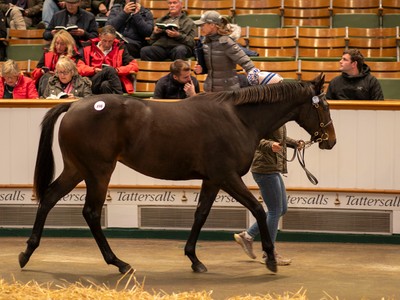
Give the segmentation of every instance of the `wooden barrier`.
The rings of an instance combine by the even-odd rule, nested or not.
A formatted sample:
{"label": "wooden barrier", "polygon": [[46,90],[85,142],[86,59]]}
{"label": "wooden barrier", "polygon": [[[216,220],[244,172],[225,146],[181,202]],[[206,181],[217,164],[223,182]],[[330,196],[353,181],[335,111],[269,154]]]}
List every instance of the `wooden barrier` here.
{"label": "wooden barrier", "polygon": [[[284,178],[288,193],[289,212],[299,213],[305,221],[310,220],[306,215],[310,212],[321,212],[323,216],[327,216],[325,228],[329,227],[329,222],[344,222],[348,212],[360,213],[360,225],[365,219],[363,213],[369,213],[368,217],[374,217],[373,213],[385,214],[381,233],[400,233],[400,160],[397,149],[400,149],[400,141],[397,137],[400,130],[400,100],[394,101],[329,101],[338,142],[331,151],[320,151],[316,145],[307,149],[305,159],[307,168],[318,178],[319,184],[315,187],[308,181],[302,169],[297,162],[290,163],[288,176]],[[35,199],[32,194],[32,181],[41,121],[49,108],[66,100],[0,100],[0,138],[2,145],[0,152],[0,211],[18,211],[19,207],[24,207],[24,212],[33,217],[36,210]],[[140,217],[143,208],[163,215],[163,209],[191,209],[196,206],[201,182],[197,180],[179,181],[167,181],[146,177],[118,163],[110,183],[106,206],[106,227],[145,228]],[[62,207],[77,207],[76,215],[81,218],[80,212],[86,193],[84,185],[80,185],[59,202],[60,210],[55,220],[67,216]],[[220,192],[214,206],[227,213],[233,209],[243,209],[231,196]],[[310,137],[295,122],[288,122],[288,135],[293,138],[306,140]],[[250,173],[242,178],[255,197],[261,199],[256,185]],[[62,161],[57,142],[55,137],[54,148],[57,175],[62,171]],[[339,219],[331,221],[328,216],[330,211],[339,213]],[[293,226],[286,222],[282,230],[293,230]],[[250,223],[255,220],[248,214],[244,222]],[[239,229],[233,225],[225,230]],[[17,223],[16,228],[24,225]],[[362,225],[359,232],[364,232]],[[229,223],[228,216],[224,222]],[[11,224],[0,224],[6,227]],[[61,226],[52,222],[53,226]],[[14,218],[8,217],[13,223]],[[15,217],[15,222],[21,219]],[[152,224],[151,228],[159,226]],[[289,215],[288,220],[294,217]]]}

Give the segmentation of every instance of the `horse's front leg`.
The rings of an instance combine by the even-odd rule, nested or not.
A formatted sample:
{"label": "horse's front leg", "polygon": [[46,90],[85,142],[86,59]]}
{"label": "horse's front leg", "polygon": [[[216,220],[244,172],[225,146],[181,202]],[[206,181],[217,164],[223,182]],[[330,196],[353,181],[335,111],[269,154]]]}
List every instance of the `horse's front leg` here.
{"label": "horse's front leg", "polygon": [[196,254],[196,244],[201,230],[208,216],[213,203],[217,194],[220,188],[208,182],[203,181],[200,193],[199,200],[196,211],[195,210],[194,222],[188,239],[185,248],[185,255],[191,260],[192,264],[192,271],[200,273],[207,272],[207,268],[198,258]]}
{"label": "horse's front leg", "polygon": [[40,201],[31,235],[27,241],[27,247],[25,251],[19,254],[19,264],[22,269],[28,262],[30,258],[33,253],[39,246],[44,227],[48,214],[51,210],[61,198],[67,194],[82,180],[76,172],[73,176],[72,174],[66,174],[65,170],[54,182],[50,185],[45,194],[44,199],[39,199]]}
{"label": "horse's front leg", "polygon": [[100,250],[107,264],[115,265],[119,269],[120,273],[124,274],[132,271],[131,266],[127,263],[119,259],[113,252],[109,245],[101,227],[101,217],[102,209],[106,196],[107,191],[108,181],[101,184],[95,184],[90,180],[86,181],[87,188],[87,192],[85,204],[83,210],[83,215]]}
{"label": "horse's front leg", "polygon": [[266,220],[266,214],[262,206],[248,189],[239,176],[226,180],[222,188],[229,194],[249,210],[253,215],[256,219],[259,227],[262,246],[263,251],[267,254],[266,267],[271,271],[275,273],[277,272],[277,265],[274,252],[274,246],[271,239],[267,225]]}

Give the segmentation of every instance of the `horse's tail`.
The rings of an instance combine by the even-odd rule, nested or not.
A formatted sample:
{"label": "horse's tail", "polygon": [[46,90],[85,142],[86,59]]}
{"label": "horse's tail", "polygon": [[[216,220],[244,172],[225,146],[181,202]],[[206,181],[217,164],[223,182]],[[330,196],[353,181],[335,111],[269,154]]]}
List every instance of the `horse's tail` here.
{"label": "horse's tail", "polygon": [[55,166],[53,153],[52,148],[53,139],[54,131],[55,124],[60,115],[68,110],[73,102],[71,102],[60,104],[54,107],[47,112],[41,124],[42,128],[39,144],[35,168],[34,175],[34,190],[39,203],[43,198],[46,190],[50,184],[54,177],[54,172]]}

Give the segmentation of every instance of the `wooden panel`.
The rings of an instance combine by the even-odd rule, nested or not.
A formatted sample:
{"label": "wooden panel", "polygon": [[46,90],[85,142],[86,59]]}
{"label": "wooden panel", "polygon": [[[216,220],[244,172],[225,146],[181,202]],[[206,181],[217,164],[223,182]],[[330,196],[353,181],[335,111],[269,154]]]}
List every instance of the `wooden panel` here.
{"label": "wooden panel", "polygon": [[303,27],[299,27],[298,30],[298,37],[319,38],[329,38],[342,37],[342,38],[346,37],[346,28],[317,28]]}
{"label": "wooden panel", "polygon": [[400,0],[381,0],[382,2],[382,15],[389,14],[395,13],[398,14],[400,13]]}
{"label": "wooden panel", "polygon": [[236,0],[235,7],[235,14],[264,14],[266,13],[281,14],[282,10],[281,4],[281,0],[267,0],[269,1],[261,0]]}
{"label": "wooden panel", "polygon": [[348,44],[349,48],[358,48],[362,53],[366,57],[379,57],[386,58],[390,57],[397,58],[397,42],[396,38],[387,38],[383,39],[377,38],[349,38]]}
{"label": "wooden panel", "polygon": [[266,28],[252,27],[248,27],[247,33],[249,37],[253,37],[274,38],[294,38],[296,35],[296,29],[292,27],[293,28]]}
{"label": "wooden panel", "polygon": [[332,5],[333,13],[333,14],[342,13],[372,13],[379,14],[380,3],[378,2],[381,0],[334,0]]}
{"label": "wooden panel", "polygon": [[222,15],[226,16],[230,16],[232,15],[233,7],[233,0],[220,0],[222,1],[216,0],[188,0],[187,3],[187,8],[186,8],[188,15],[200,15],[209,10],[213,10],[218,12]]}
{"label": "wooden panel", "polygon": [[44,29],[35,29],[23,30],[9,29],[8,32],[8,36],[7,43],[10,45],[21,45],[25,44],[30,45],[45,44],[49,44],[49,41],[47,41],[43,39],[43,35]]}
{"label": "wooden panel", "polygon": [[284,26],[309,26],[326,27],[330,27],[330,19],[331,15],[330,8],[330,0],[285,0],[284,4],[283,17],[284,20],[283,23]]}
{"label": "wooden panel", "polygon": [[323,57],[326,58],[341,57],[343,52],[346,47],[346,42],[344,38],[319,39],[311,38],[299,38],[298,43],[298,58],[306,57],[310,57],[319,58]]}

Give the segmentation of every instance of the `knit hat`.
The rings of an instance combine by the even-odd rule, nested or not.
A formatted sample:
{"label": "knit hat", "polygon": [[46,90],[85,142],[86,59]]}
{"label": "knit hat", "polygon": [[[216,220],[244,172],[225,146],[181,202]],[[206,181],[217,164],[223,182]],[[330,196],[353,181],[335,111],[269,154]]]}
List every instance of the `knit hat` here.
{"label": "knit hat", "polygon": [[247,78],[250,85],[262,85],[269,84],[278,83],[283,81],[283,79],[279,74],[271,72],[262,72],[258,69],[257,68],[253,68],[248,74]]}

